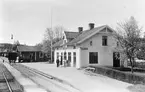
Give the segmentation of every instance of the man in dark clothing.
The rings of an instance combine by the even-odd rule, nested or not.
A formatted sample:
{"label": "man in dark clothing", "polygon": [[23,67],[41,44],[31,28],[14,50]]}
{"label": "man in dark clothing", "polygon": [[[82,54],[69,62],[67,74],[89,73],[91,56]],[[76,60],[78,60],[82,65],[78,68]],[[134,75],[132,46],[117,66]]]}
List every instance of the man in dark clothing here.
{"label": "man in dark clothing", "polygon": [[57,67],[59,67],[59,59],[56,60]]}
{"label": "man in dark clothing", "polygon": [[63,60],[62,59],[62,55],[61,58],[60,65],[62,65]]}

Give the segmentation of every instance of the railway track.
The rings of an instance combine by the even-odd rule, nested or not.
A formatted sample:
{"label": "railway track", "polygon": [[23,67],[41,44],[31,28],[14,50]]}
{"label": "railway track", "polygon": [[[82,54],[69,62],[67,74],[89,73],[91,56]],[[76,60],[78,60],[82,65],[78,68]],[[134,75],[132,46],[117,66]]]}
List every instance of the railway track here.
{"label": "railway track", "polygon": [[79,90],[73,86],[69,84],[65,83],[62,82],[64,81],[57,79],[57,78],[42,72],[32,68],[30,68],[21,64],[14,64],[13,67],[15,68],[27,77],[31,79],[37,84],[38,84],[43,87],[47,90],[49,91],[47,92],[80,92],[80,90]]}
{"label": "railway track", "polygon": [[3,70],[3,76],[5,80],[5,82],[8,88],[8,92],[13,92],[13,91],[8,81],[8,79],[7,79],[5,74]]}
{"label": "railway track", "polygon": [[23,92],[23,88],[22,87],[15,79],[11,74],[6,68],[3,64],[0,64],[0,92]]}

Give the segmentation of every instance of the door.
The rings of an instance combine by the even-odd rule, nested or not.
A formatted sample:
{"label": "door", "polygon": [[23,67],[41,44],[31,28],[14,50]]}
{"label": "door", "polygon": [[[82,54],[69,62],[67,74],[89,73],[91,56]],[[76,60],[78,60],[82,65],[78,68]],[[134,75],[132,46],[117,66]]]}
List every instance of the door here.
{"label": "door", "polygon": [[73,67],[76,67],[76,52],[73,52],[73,59],[74,63],[73,61]]}
{"label": "door", "polygon": [[98,64],[98,52],[89,52],[89,64]]}
{"label": "door", "polygon": [[120,67],[120,58],[119,60],[120,56],[119,52],[113,52],[113,67]]}

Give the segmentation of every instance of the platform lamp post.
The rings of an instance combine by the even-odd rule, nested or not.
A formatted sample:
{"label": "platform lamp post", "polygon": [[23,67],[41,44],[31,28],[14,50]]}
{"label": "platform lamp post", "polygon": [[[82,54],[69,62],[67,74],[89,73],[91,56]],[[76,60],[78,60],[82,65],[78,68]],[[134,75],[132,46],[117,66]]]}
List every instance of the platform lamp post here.
{"label": "platform lamp post", "polygon": [[13,49],[13,34],[11,34],[11,35],[12,47],[10,50],[11,53]]}

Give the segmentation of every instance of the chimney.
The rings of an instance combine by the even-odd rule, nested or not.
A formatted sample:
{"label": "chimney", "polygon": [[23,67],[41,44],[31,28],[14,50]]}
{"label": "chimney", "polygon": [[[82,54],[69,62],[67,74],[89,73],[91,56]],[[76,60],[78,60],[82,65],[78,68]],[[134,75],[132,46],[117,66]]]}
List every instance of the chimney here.
{"label": "chimney", "polygon": [[93,29],[95,24],[93,23],[89,23],[89,28],[90,30]]}
{"label": "chimney", "polygon": [[83,27],[78,27],[79,34],[80,33],[84,32],[83,31]]}

